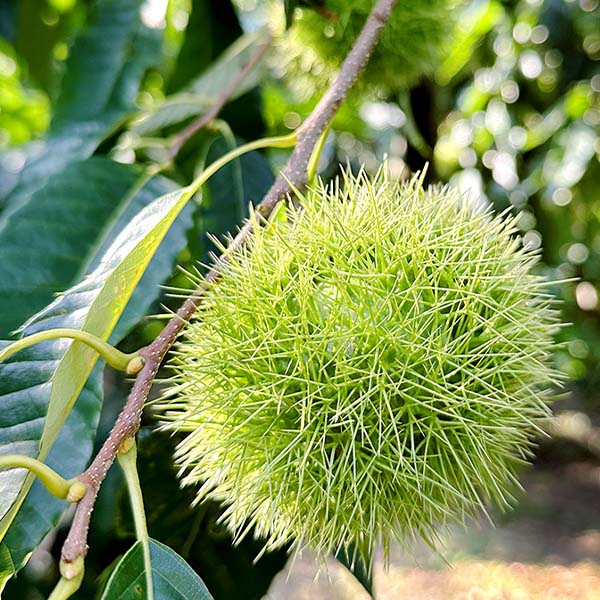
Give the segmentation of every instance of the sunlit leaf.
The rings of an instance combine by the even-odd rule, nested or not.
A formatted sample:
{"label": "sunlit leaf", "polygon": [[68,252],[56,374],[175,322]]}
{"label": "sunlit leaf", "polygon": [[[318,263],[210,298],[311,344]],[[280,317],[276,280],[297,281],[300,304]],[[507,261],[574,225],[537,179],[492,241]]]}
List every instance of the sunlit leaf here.
{"label": "sunlit leaf", "polygon": [[149,66],[156,63],[160,56],[160,31],[147,28],[141,24],[139,10],[141,0],[98,0],[89,27],[79,35],[71,49],[59,96],[53,106],[53,116],[47,137],[0,156],[0,193],[7,196],[6,202],[12,210],[28,200],[31,194],[43,185],[47,177],[64,169],[70,162],[89,157],[103,140],[134,107],[141,78]]}

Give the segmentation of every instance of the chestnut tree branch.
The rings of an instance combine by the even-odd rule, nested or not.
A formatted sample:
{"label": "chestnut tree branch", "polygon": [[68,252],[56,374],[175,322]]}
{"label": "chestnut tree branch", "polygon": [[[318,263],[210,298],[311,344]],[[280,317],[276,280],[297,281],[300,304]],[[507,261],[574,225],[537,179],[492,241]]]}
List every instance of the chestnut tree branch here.
{"label": "chestnut tree branch", "polygon": [[[314,148],[323,132],[332,120],[337,110],[368,60],[397,0],[378,0],[372,10],[352,49],[344,61],[337,77],[310,115],[297,130],[297,144],[287,164],[256,209],[256,219],[250,219],[241,229],[229,246],[227,252],[219,257],[200,285],[184,303],[155,340],[139,352],[145,363],[137,375],[129,396],[108,438],[87,470],[77,478],[87,486],[87,493],[78,504],[71,528],[62,550],[62,560],[69,564],[87,553],[87,536],[91,514],[99,488],[124,441],[134,436],[139,428],[142,411],[160,364],[183,328],[198,307],[208,286],[218,279],[222,266],[227,263],[229,255],[244,245],[252,232],[254,223],[264,221],[271,213],[277,204],[291,192],[290,184],[296,188],[302,188],[307,182],[307,168]],[[182,133],[183,145],[188,139]]]}

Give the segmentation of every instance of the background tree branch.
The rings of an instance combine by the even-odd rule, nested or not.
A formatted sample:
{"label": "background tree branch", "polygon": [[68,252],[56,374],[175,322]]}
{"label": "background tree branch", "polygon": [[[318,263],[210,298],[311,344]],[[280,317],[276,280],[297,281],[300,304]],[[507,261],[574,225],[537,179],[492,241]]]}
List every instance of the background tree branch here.
{"label": "background tree branch", "polygon": [[263,57],[271,45],[272,40],[272,36],[269,32],[265,37],[264,42],[257,47],[244,66],[232,80],[227,87],[223,89],[219,96],[207,112],[201,115],[190,123],[179,133],[175,137],[172,144],[167,153],[167,160],[173,160],[177,155],[183,146],[199,131],[216,118],[239,86]]}

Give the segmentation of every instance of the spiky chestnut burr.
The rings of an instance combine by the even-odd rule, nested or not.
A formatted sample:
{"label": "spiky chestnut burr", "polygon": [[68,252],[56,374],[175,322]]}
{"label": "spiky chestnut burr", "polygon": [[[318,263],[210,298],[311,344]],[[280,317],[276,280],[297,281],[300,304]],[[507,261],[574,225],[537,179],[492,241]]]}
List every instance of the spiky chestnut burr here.
{"label": "spiky chestnut burr", "polygon": [[[328,0],[311,8],[304,7],[296,12],[296,16],[290,29],[284,32],[284,19],[280,6],[273,5],[270,11],[275,31],[279,33],[275,40],[277,65],[301,99],[306,99],[317,89],[327,85],[336,74],[340,64],[360,30],[366,16],[374,5],[374,0]],[[462,0],[411,0],[398,3],[381,35],[380,41],[358,82],[358,90],[364,92],[383,91],[384,93],[405,90],[415,85],[422,77],[432,73],[450,43],[457,16],[457,8],[462,4]]]}
{"label": "spiky chestnut burr", "polygon": [[187,329],[171,364],[175,371],[173,391],[161,404],[168,429],[186,433],[175,454],[185,484],[199,486],[198,499],[212,498],[226,503],[225,522],[241,538],[253,524],[268,548],[291,542],[296,551],[309,544],[321,558],[341,548],[350,548],[366,561],[378,539],[388,551],[391,540],[434,539],[438,528],[477,512],[490,500],[505,508],[517,483],[515,473],[531,453],[531,439],[546,418],[550,390],[561,378],[550,362],[559,316],[545,281],[530,271],[539,258],[518,239],[515,220],[478,208],[451,188],[423,188],[418,178],[400,184],[383,169],[373,178],[348,174],[328,186],[319,183],[302,198],[303,209],[256,230],[249,244],[234,255]]}

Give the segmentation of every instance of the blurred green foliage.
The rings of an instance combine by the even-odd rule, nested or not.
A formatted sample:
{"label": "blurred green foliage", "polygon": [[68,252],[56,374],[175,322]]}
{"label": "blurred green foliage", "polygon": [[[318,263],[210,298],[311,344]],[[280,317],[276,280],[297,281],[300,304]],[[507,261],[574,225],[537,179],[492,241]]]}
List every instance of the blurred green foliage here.
{"label": "blurred green foliage", "polygon": [[49,101],[45,93],[30,83],[23,62],[19,57],[12,46],[5,40],[0,38],[0,146],[22,144],[43,133],[48,126],[49,118]]}
{"label": "blurred green foliage", "polygon": [[[600,130],[600,13],[597,1],[534,0],[506,3],[485,0],[473,4],[470,10],[483,16],[466,22],[471,31],[479,29],[488,33],[468,50],[462,46],[447,58],[436,74],[436,81],[445,86],[434,154],[434,166],[441,177],[491,202],[500,210],[508,207],[521,215],[520,224],[525,244],[542,250],[543,261],[556,279],[576,279],[561,287],[567,320],[575,324],[561,333],[566,345],[556,359],[572,380],[589,383],[588,392],[596,391],[599,380],[600,352],[598,286],[600,279],[600,193],[598,189],[600,144],[598,134]],[[466,27],[465,39],[473,39]]]}

